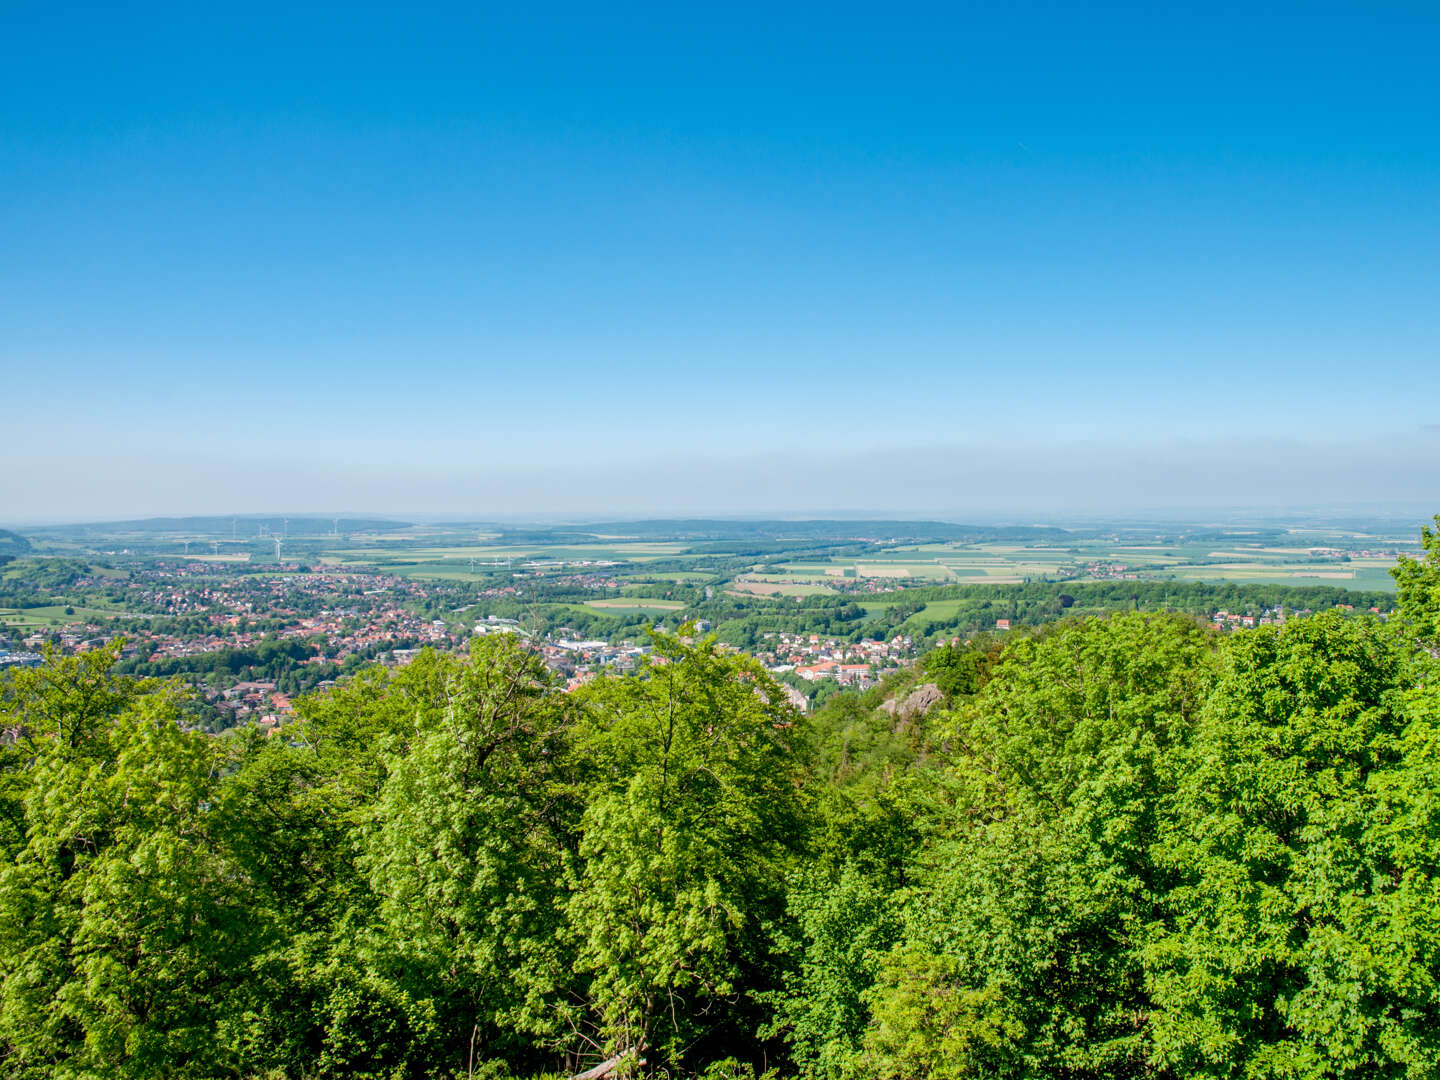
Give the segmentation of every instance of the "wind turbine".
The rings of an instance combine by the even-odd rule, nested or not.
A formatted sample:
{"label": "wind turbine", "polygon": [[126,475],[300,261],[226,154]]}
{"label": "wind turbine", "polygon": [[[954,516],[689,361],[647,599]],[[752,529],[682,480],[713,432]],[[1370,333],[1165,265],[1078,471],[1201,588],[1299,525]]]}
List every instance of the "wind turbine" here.
{"label": "wind turbine", "polygon": [[274,538],[276,553],[276,559],[278,565],[281,561],[281,552],[282,538],[278,536]]}

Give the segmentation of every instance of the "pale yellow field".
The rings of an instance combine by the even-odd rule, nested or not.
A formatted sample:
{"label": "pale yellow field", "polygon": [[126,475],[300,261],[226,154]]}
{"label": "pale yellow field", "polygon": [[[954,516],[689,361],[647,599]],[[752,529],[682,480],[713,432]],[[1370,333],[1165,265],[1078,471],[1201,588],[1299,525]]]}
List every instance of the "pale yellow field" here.
{"label": "pale yellow field", "polygon": [[[857,574],[862,577],[899,578],[904,577],[917,576],[913,564],[882,564],[869,563],[856,565]],[[930,571],[933,575],[933,568],[927,567]]]}
{"label": "pale yellow field", "polygon": [[638,608],[662,610],[678,610],[685,606],[682,602],[678,601],[662,599],[651,599],[640,597],[633,597],[626,599],[604,599],[584,601],[585,605],[591,607],[599,609],[634,609]]}

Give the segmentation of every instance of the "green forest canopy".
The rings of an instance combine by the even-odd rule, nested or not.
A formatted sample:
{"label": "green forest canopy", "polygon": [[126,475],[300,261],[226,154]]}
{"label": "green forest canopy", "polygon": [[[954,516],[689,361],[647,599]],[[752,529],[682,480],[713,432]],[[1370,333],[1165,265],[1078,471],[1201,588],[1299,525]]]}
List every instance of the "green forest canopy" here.
{"label": "green forest canopy", "polygon": [[1432,1077],[1440,1068],[1440,560],[1440,532],[1424,532],[1425,558],[1397,566],[1397,613],[1388,622],[1323,614],[1223,636],[1181,614],[1067,618],[996,647],[949,649],[927,661],[947,699],[928,716],[893,715],[849,694],[804,718],[756,662],[709,641],[657,635],[651,664],[565,695],[513,640],[487,638],[463,658],[427,653],[402,670],[368,669],[332,693],[300,699],[298,722],[273,739],[249,728],[220,739],[185,730],[183,687],[116,675],[114,647],[15,672],[5,685],[0,774],[0,1077],[505,1077],[571,1073],[618,1055],[620,1071],[650,1075],[828,1077]]}

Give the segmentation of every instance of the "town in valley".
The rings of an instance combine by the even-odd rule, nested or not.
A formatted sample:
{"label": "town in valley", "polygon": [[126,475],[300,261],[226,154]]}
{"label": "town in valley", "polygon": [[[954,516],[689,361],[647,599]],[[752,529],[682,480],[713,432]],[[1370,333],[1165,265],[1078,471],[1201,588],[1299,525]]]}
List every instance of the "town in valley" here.
{"label": "town in valley", "polygon": [[793,704],[806,710],[837,691],[880,688],[936,646],[1010,634],[1070,615],[1134,609],[1181,611],[1223,630],[1271,624],[1329,609],[1383,620],[1392,606],[1389,568],[1398,554],[1415,552],[1414,531],[1390,521],[978,526],[919,521],[648,521],[553,525],[426,523],[298,516],[199,518],[13,528],[0,537],[0,666],[41,664],[46,653],[84,652],[120,638],[120,672],[183,679],[197,690],[195,725],[217,733],[251,722],[274,730],[288,722],[300,694],[323,692],[371,664],[403,666],[423,649],[462,651],[477,637],[512,634],[537,653],[562,684],[572,689],[605,672],[626,673],[647,660],[652,629],[716,636],[723,647],[752,654],[783,684]]}

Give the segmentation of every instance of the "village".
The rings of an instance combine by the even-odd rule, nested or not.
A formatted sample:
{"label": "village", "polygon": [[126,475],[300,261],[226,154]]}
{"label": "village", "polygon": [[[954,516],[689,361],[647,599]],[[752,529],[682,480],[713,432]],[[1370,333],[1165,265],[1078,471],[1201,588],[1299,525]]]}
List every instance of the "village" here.
{"label": "village", "polygon": [[[454,653],[483,637],[512,634],[526,643],[567,689],[575,689],[603,674],[633,672],[651,653],[646,624],[703,636],[716,628],[674,599],[627,624],[601,617],[628,581],[613,563],[541,565],[533,560],[471,584],[391,574],[373,566],[277,565],[273,571],[208,562],[164,558],[136,563],[123,574],[108,574],[94,568],[52,591],[64,613],[45,626],[25,628],[0,623],[0,668],[42,665],[46,650],[75,654],[121,639],[118,670],[140,676],[178,677],[194,686],[206,709],[205,730],[221,731],[251,722],[274,730],[292,716],[295,698],[340,684],[367,665],[402,666],[427,648]],[[949,637],[917,634],[879,623],[848,634],[767,629],[746,638],[747,650],[786,688],[793,704],[803,710],[839,689],[866,690],[914,663],[926,649]],[[1262,604],[1210,612],[1208,622],[1221,631],[1280,624],[1312,612]],[[1130,577],[1130,566],[1098,563],[1088,568],[1097,579]],[[1012,631],[1012,617],[994,618],[981,629],[1002,635]],[[717,589],[694,593],[709,603]],[[1339,609],[1356,614],[1355,605],[1341,603]]]}

